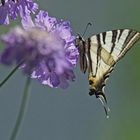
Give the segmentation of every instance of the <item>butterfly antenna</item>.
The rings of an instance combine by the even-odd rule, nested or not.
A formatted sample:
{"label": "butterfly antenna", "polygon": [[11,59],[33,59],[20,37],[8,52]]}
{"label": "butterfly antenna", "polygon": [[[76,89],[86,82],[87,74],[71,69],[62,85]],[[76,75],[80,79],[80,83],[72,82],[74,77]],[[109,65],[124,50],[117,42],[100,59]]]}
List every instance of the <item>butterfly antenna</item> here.
{"label": "butterfly antenna", "polygon": [[107,103],[102,95],[98,95],[98,98],[101,103],[103,106],[106,116],[106,118],[109,118],[109,115],[108,114],[110,110],[108,106],[107,107]]}
{"label": "butterfly antenna", "polygon": [[86,27],[82,36],[82,38],[85,34],[89,26],[92,26],[92,23],[89,22],[86,26]]}

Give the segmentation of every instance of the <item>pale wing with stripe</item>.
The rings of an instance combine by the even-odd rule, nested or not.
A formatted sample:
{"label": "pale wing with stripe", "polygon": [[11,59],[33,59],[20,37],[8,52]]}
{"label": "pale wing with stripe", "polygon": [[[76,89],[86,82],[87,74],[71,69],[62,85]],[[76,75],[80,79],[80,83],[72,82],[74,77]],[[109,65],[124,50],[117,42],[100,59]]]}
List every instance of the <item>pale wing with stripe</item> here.
{"label": "pale wing with stripe", "polygon": [[102,89],[105,85],[105,79],[110,76],[109,75],[113,69],[114,66],[119,59],[124,56],[129,49],[140,39],[140,33],[136,31],[128,29],[122,29],[118,30],[114,30],[105,32],[95,35],[88,39],[89,49],[90,53],[87,54],[88,57],[89,67],[88,66],[89,72],[89,77],[90,89],[93,89],[98,92],[102,92]]}

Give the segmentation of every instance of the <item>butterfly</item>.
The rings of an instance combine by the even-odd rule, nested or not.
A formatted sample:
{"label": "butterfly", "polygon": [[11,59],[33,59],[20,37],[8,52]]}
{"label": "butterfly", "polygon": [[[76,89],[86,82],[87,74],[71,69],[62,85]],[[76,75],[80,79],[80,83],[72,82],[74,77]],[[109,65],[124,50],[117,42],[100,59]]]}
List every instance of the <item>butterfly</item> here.
{"label": "butterfly", "polygon": [[106,113],[106,115],[109,110],[106,106],[107,102],[106,96],[105,95],[104,90],[106,83],[106,81],[109,77],[111,72],[113,71],[114,67],[119,60],[131,49],[138,40],[140,40],[140,32],[130,29],[116,29],[118,30],[113,30],[100,33],[92,36],[85,40],[79,35],[78,35],[76,39],[75,44],[79,51],[79,55],[80,67],[81,71],[84,73],[88,72],[89,90],[89,95],[94,95],[100,100],[104,107]]}

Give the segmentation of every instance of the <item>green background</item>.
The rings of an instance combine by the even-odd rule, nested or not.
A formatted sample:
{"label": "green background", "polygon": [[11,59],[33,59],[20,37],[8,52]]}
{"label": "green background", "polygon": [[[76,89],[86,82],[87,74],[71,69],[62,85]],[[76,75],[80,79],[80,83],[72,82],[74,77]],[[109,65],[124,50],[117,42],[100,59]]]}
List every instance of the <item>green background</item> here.
{"label": "green background", "polygon": [[[135,45],[135,46],[118,64],[107,82],[107,85],[105,90],[109,106],[111,110],[109,119],[106,119],[104,111],[102,106],[98,100],[94,96],[90,97],[88,94],[88,86],[87,75],[82,74],[77,66],[75,70],[76,76],[76,81],[70,84],[70,86],[67,90],[57,89],[53,89],[42,85],[36,80],[32,81],[32,89],[28,109],[25,116],[24,122],[20,130],[17,140],[139,140],[140,138],[140,42]],[[93,24],[86,33],[86,37],[89,37],[90,35],[109,30],[121,28],[132,28],[140,31],[140,0],[87,0],[83,1],[79,0],[39,0],[40,9],[48,10],[50,16],[52,16],[70,21],[74,32],[82,34],[87,23],[90,22]],[[19,107],[25,82],[25,78],[19,70],[0,90],[0,140],[8,140],[15,122]],[[0,80],[2,80],[9,72],[12,68],[0,66]],[[0,26],[0,33],[6,32],[9,27]]]}

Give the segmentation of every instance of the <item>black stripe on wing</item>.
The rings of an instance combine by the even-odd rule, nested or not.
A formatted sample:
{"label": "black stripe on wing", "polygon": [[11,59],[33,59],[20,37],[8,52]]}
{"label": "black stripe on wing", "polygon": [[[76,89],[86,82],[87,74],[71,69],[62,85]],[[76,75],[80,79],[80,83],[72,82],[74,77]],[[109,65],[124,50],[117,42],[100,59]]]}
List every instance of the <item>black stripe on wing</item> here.
{"label": "black stripe on wing", "polygon": [[118,39],[119,41],[122,34],[125,29],[119,29],[120,32],[119,35]]}
{"label": "black stripe on wing", "polygon": [[90,51],[91,47],[90,43],[91,41],[89,37],[86,43],[87,45],[87,55],[89,63],[88,66],[89,67],[88,70],[89,72],[93,72],[92,65],[92,61]]}
{"label": "black stripe on wing", "polygon": [[113,36],[112,34],[112,40],[111,41],[113,45],[112,46],[110,52],[111,55],[114,49],[116,44],[115,45],[117,34],[118,34],[118,30],[113,30],[112,32]]}
{"label": "black stripe on wing", "polygon": [[98,69],[100,58],[101,60],[101,48],[102,50],[101,41],[101,37],[99,33],[97,36],[98,47],[97,50],[97,60],[96,69],[95,76],[96,74]]}
{"label": "black stripe on wing", "polygon": [[103,43],[105,44],[106,32],[104,32],[102,33],[103,39]]}

